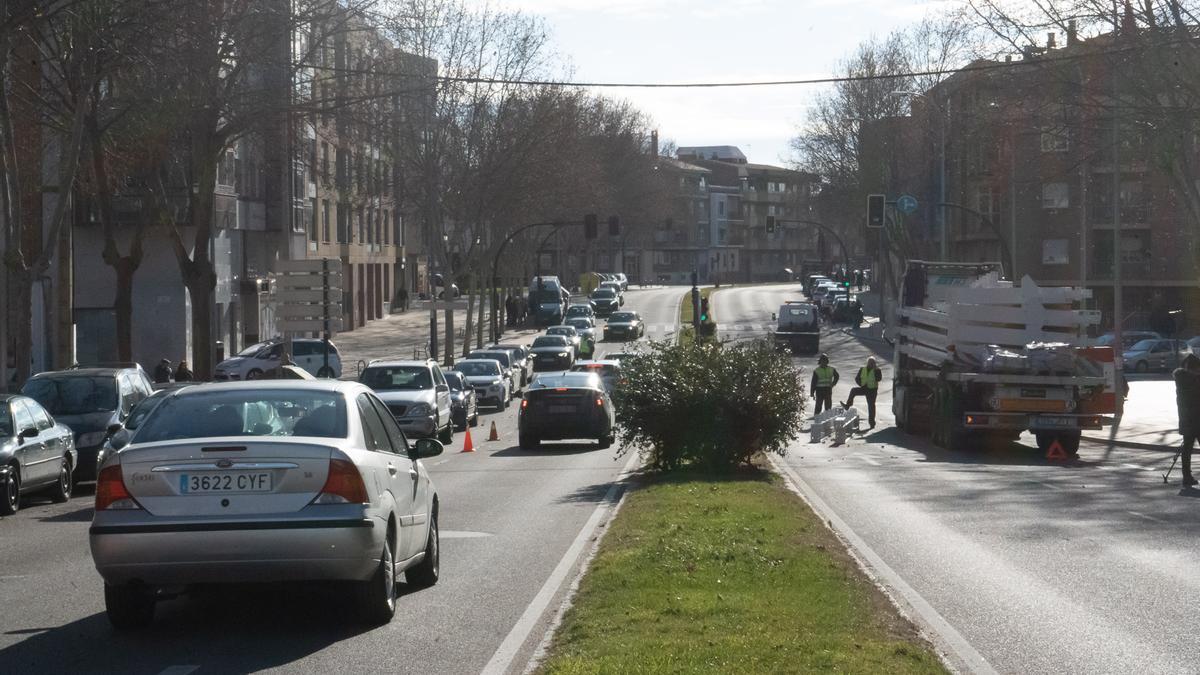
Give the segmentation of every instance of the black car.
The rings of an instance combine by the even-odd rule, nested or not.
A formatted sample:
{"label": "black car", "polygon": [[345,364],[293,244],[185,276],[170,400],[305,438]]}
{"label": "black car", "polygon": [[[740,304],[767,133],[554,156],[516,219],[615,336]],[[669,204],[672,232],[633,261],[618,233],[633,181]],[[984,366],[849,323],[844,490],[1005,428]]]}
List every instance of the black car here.
{"label": "black car", "polygon": [[645,332],[645,326],[637,312],[627,311],[620,311],[611,315],[604,329],[604,339],[609,341],[616,340],[633,340],[643,336]]}
{"label": "black car", "polygon": [[610,288],[597,288],[589,297],[595,308],[595,315],[598,317],[607,317],[620,308],[620,297]]}
{"label": "black car", "polygon": [[0,515],[12,515],[19,509],[21,495],[44,491],[56,502],[65,502],[70,498],[74,482],[73,473],[78,461],[71,430],[55,420],[38,402],[27,397],[14,395],[0,395]]}
{"label": "black car", "polygon": [[167,398],[179,390],[197,384],[192,382],[177,383],[159,385],[153,394],[135,405],[119,430],[113,431],[105,441],[99,451],[96,462],[97,466],[103,465],[104,460],[108,454],[118,451],[127,445],[136,430],[155,409]]}
{"label": "black car", "polygon": [[474,388],[466,382],[462,374],[455,371],[446,371],[444,375],[450,388],[451,402],[451,418],[456,427],[460,430],[465,430],[468,424],[473,427],[478,425],[478,409],[476,392]]}
{"label": "black car", "polygon": [[539,372],[568,370],[573,364],[575,359],[574,346],[569,338],[556,335],[545,335],[535,338],[530,349],[534,357],[534,371]]}
{"label": "black car", "polygon": [[58,421],[71,429],[79,456],[75,477],[79,481],[90,481],[95,479],[99,451],[111,434],[117,431],[137,404],[153,394],[152,385],[141,368],[134,366],[126,368],[100,368],[82,367],[61,371],[39,373],[28,380],[22,388],[21,393],[37,401]]}
{"label": "black car", "polygon": [[614,441],[615,421],[612,402],[599,376],[595,373],[570,372],[539,375],[531,385],[521,403],[518,426],[519,444],[522,449],[537,449],[544,440],[595,439],[600,449],[608,448]]}

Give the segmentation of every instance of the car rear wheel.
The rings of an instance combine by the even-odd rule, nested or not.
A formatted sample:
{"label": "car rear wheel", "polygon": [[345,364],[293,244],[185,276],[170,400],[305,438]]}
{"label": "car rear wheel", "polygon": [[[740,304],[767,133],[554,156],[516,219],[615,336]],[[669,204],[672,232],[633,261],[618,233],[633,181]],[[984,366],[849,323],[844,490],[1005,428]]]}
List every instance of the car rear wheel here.
{"label": "car rear wheel", "polygon": [[406,571],[406,579],[408,583],[419,588],[427,588],[436,584],[439,578],[440,566],[440,544],[437,515],[435,510],[432,516],[424,557],[422,562]]}
{"label": "car rear wheel", "polygon": [[1141,361],[1136,364],[1135,369],[1136,373],[1146,373],[1148,370],[1148,365],[1146,361]]}
{"label": "car rear wheel", "polygon": [[254,380],[261,379],[263,375],[263,371],[257,368],[253,368],[246,375],[245,379],[250,380]]}
{"label": "car rear wheel", "polygon": [[323,366],[317,370],[317,377],[322,378],[332,378],[335,376],[334,371],[331,367],[327,366]]}
{"label": "car rear wheel", "polygon": [[396,606],[396,596],[394,562],[390,537],[384,544],[379,567],[368,581],[358,583],[358,602],[362,618],[367,623],[376,625],[388,623],[394,617]]}
{"label": "car rear wheel", "polygon": [[521,449],[532,450],[540,448],[540,439],[526,434],[524,434],[519,436],[519,445]]}
{"label": "car rear wheel", "polygon": [[105,584],[104,591],[106,614],[113,627],[119,630],[126,630],[146,627],[153,621],[156,601],[153,589],[138,585],[115,585]]}
{"label": "car rear wheel", "polygon": [[20,479],[18,467],[14,465],[9,467],[9,473],[0,492],[0,515],[13,515],[18,511],[20,503]]}
{"label": "car rear wheel", "polygon": [[439,433],[439,441],[444,444],[452,443],[454,431],[453,424],[448,422],[444,428]]}
{"label": "car rear wheel", "polygon": [[475,412],[471,418],[469,423],[471,427],[477,427],[479,422],[478,408],[476,408]]}
{"label": "car rear wheel", "polygon": [[613,436],[609,435],[598,439],[598,449],[608,449],[613,444],[614,440]]}
{"label": "car rear wheel", "polygon": [[51,500],[55,503],[62,503],[66,502],[70,499],[72,492],[72,481],[71,464],[69,458],[63,458],[61,464],[58,478],[50,493]]}

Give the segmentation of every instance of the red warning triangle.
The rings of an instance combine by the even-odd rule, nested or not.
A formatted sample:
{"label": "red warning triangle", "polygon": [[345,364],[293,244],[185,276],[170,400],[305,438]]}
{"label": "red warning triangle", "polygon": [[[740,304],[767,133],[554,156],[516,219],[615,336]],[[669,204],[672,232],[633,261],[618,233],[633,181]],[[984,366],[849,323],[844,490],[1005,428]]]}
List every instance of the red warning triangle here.
{"label": "red warning triangle", "polygon": [[1045,456],[1046,459],[1067,459],[1068,457],[1064,449],[1056,438],[1049,447]]}

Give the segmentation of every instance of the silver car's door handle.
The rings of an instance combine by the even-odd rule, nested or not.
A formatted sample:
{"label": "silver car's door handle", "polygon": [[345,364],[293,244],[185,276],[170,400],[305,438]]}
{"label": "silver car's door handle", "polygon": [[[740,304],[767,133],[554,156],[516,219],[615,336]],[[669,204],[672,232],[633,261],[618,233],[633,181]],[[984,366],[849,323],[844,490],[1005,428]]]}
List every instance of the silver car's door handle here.
{"label": "silver car's door handle", "polygon": [[397,469],[394,464],[389,463],[387,466],[388,470],[391,475],[396,475],[397,473]]}
{"label": "silver car's door handle", "polygon": [[410,478],[411,478],[415,481],[419,479],[419,471],[415,468],[410,468],[409,471]]}

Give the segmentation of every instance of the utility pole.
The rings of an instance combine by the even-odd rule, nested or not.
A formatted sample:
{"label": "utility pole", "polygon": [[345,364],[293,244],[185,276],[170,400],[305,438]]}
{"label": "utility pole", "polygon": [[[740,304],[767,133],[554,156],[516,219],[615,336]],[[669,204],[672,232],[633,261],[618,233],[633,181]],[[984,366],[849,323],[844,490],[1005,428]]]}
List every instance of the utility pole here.
{"label": "utility pole", "polygon": [[694,268],[691,275],[692,286],[691,291],[691,296],[693,308],[693,327],[695,339],[698,343],[700,335],[700,304],[700,292],[697,285],[698,279],[697,271]]}

